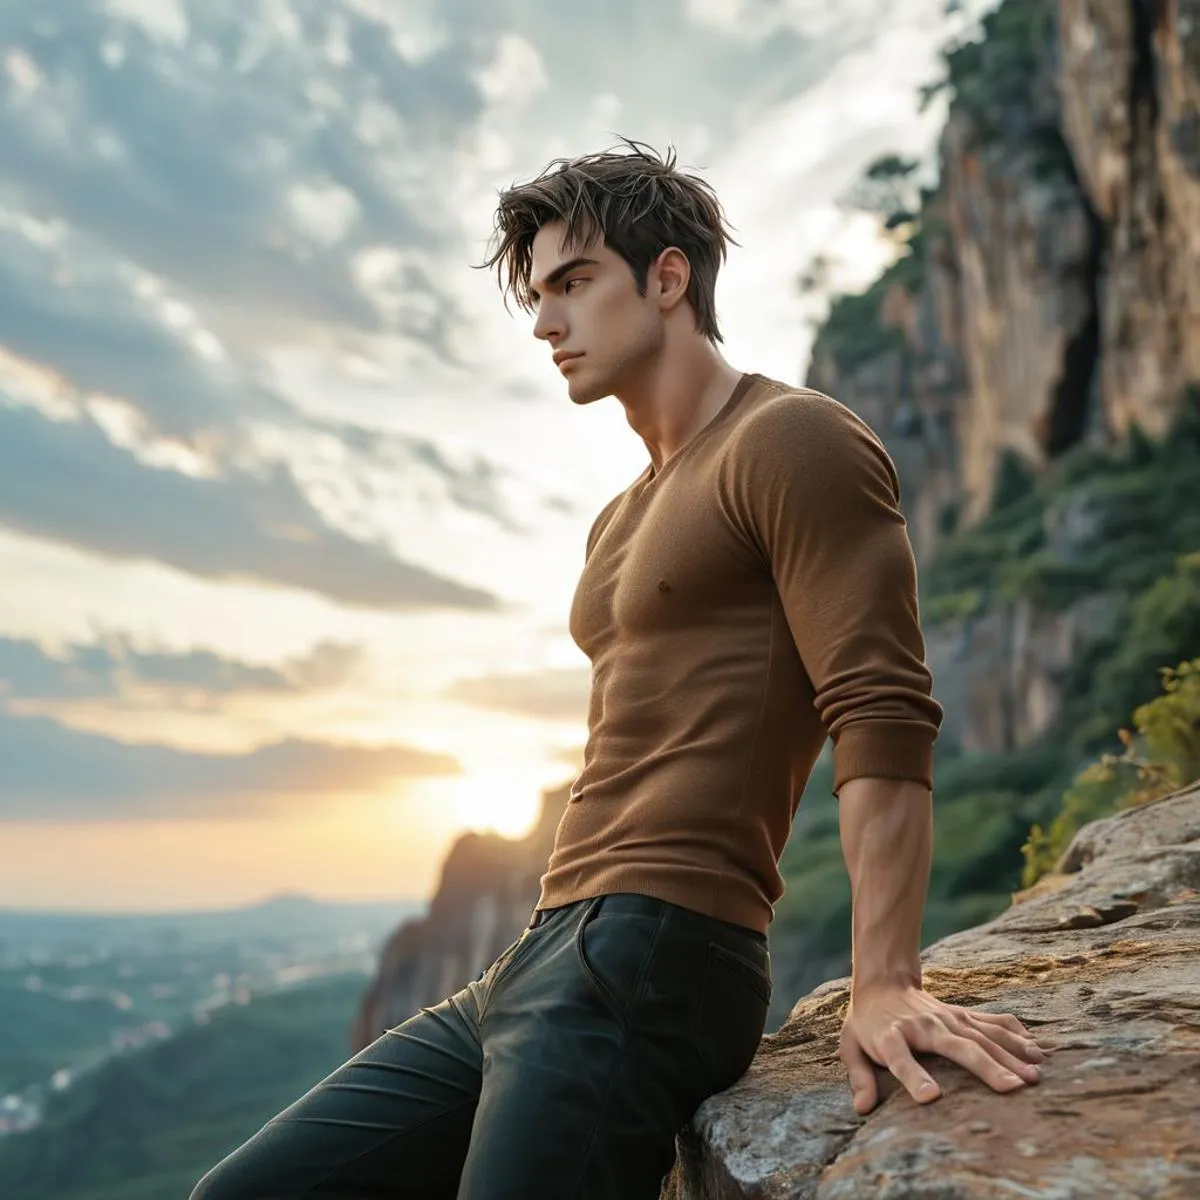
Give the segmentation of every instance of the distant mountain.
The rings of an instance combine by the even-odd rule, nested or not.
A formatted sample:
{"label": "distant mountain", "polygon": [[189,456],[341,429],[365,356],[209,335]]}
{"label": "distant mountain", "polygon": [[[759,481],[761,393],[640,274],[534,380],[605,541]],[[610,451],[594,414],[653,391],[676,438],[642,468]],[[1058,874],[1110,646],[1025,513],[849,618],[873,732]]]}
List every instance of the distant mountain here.
{"label": "distant mountain", "polygon": [[177,931],[192,940],[208,941],[259,934],[293,935],[304,930],[325,935],[338,929],[369,931],[381,935],[400,921],[422,913],[428,902],[413,897],[384,902],[334,902],[299,894],[281,894],[249,905],[232,908],[155,912],[108,912],[0,909],[0,955],[35,947],[52,951],[67,944],[94,945],[98,942],[124,944],[157,932]]}

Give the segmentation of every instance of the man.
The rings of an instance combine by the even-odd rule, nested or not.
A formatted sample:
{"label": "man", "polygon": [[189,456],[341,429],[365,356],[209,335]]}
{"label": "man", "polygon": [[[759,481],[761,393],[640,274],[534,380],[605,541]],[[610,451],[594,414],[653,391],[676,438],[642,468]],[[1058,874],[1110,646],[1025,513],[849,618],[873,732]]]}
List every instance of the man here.
{"label": "man", "polygon": [[390,1031],[299,1100],[205,1177],[192,1200],[282,1200],[286,1197],[461,1197],[465,1200],[654,1200],[674,1158],[675,1136],[705,1098],[734,1084],[750,1065],[763,1032],[772,984],[766,933],[783,886],[777,868],[801,792],[826,737],[832,737],[843,846],[853,890],[853,982],[840,1048],[858,1113],[878,1103],[877,1065],[890,1071],[919,1104],[936,1099],[939,1085],[913,1055],[932,1052],[961,1064],[1001,1093],[1036,1080],[1042,1052],[1018,1020],[943,1003],[922,990],[919,936],[930,863],[932,747],[941,723],[918,622],[916,574],[891,460],[869,427],[834,399],[735,369],[721,356],[713,290],[728,238],[719,204],[707,185],[628,140],[628,150],[554,162],[537,180],[501,194],[491,266],[498,265],[580,406],[614,395],[648,450],[650,465],[594,520],[570,617],[571,633],[593,664],[585,765],[570,794],[530,926],[475,982]]}

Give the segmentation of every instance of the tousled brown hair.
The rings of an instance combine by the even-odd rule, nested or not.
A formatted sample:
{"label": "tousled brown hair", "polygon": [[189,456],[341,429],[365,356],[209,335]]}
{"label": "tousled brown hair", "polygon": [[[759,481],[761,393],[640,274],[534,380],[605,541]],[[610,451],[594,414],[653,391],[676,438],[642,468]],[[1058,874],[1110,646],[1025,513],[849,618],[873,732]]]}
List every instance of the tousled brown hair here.
{"label": "tousled brown hair", "polygon": [[604,243],[629,264],[640,296],[645,295],[649,265],[664,249],[675,246],[685,254],[692,268],[687,293],[700,333],[712,342],[722,342],[715,310],[715,282],[729,243],[740,245],[727,230],[724,214],[714,191],[702,178],[677,171],[673,146],[665,159],[644,143],[621,137],[629,152],[610,150],[569,159],[554,159],[535,180],[500,191],[492,241],[499,243],[479,267],[504,271],[503,293],[512,294],[523,311],[532,312],[534,305],[530,295],[533,239],[543,226],[559,219],[566,223],[565,246],[584,248],[601,232]]}

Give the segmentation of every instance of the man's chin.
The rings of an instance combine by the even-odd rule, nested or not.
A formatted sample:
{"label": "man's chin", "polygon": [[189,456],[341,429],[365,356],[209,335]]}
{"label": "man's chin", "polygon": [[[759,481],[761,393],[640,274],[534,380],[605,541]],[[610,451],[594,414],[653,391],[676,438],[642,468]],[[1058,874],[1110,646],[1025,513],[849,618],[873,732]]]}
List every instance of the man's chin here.
{"label": "man's chin", "polygon": [[597,386],[594,382],[586,383],[571,378],[568,382],[568,394],[573,403],[579,406],[591,404],[612,394],[612,389],[605,389],[603,385]]}

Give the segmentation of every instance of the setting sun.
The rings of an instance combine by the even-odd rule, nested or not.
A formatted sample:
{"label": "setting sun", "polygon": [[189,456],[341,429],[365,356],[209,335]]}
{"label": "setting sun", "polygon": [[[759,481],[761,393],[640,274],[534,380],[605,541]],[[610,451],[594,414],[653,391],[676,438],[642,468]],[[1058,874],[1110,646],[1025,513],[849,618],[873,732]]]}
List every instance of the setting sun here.
{"label": "setting sun", "polygon": [[437,823],[444,823],[481,832],[488,831],[512,838],[521,838],[531,831],[541,807],[541,794],[548,784],[534,772],[512,769],[496,768],[469,772],[463,776],[422,780],[411,788],[410,794],[419,803],[427,817],[436,818]]}

